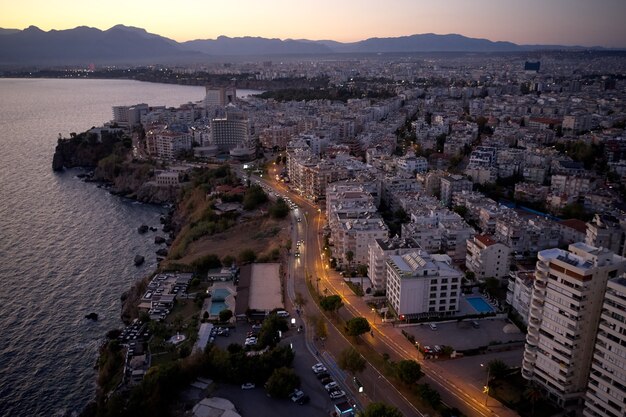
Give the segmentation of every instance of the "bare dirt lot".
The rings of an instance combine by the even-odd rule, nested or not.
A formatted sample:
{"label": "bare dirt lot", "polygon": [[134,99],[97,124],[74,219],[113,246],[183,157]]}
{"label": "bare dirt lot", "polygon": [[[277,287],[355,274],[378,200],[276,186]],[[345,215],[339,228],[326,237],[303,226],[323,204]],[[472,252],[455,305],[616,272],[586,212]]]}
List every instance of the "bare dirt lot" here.
{"label": "bare dirt lot", "polygon": [[246,249],[252,249],[259,257],[270,252],[276,248],[284,247],[289,237],[289,231],[290,223],[288,218],[281,220],[272,219],[267,216],[258,216],[251,219],[239,220],[238,224],[224,232],[210,236],[204,237],[190,244],[184,256],[176,262],[190,264],[194,260],[208,254],[215,254],[221,259],[227,255],[237,257],[240,252]]}

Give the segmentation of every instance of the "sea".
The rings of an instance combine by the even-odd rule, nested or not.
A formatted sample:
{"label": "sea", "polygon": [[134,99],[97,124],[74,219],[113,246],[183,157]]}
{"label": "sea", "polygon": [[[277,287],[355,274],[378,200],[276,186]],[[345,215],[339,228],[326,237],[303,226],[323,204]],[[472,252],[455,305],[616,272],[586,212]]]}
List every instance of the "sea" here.
{"label": "sea", "polygon": [[[46,79],[0,79],[0,416],[76,416],[95,395],[97,371],[95,367],[99,348],[108,330],[122,327],[120,295],[134,283],[157,268],[154,237],[162,231],[139,234],[136,229],[143,224],[160,227],[159,217],[165,213],[164,207],[144,204],[112,195],[92,183],[85,183],[77,177],[83,170],[74,169],[55,174],[50,167],[58,135],[66,137],[100,125],[112,118],[112,106],[142,103],[171,106],[203,100],[205,87],[182,86],[122,80]],[[134,255],[143,255],[147,262],[138,268],[133,263]],[[99,321],[90,321],[83,316],[92,312],[98,313]],[[243,89],[238,97],[256,92]]]}

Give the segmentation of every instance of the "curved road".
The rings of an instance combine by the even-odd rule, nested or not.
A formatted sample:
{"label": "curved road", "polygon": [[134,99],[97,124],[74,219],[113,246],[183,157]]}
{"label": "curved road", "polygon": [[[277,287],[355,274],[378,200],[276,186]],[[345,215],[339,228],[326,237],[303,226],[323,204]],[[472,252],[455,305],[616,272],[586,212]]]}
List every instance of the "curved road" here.
{"label": "curved road", "polygon": [[[303,310],[305,316],[318,315],[323,316],[317,305],[310,296],[306,283],[307,275],[311,276],[314,291],[318,285],[320,293],[341,294],[345,308],[339,311],[344,319],[359,316],[368,318],[375,336],[363,335],[362,339],[380,353],[388,353],[392,360],[411,359],[419,362],[425,375],[420,382],[429,383],[439,391],[443,400],[448,406],[457,408],[469,417],[514,417],[518,414],[500,404],[493,398],[489,398],[489,406],[485,406],[485,395],[480,388],[465,381],[454,379],[433,361],[423,361],[414,346],[390,323],[381,323],[361,297],[356,296],[344,283],[343,278],[336,272],[327,268],[322,258],[323,241],[322,232],[325,222],[324,216],[317,206],[287,189],[283,184],[261,178],[260,181],[276,190],[280,194],[290,197],[299,207],[294,215],[301,218],[303,222],[296,222],[292,234],[293,248],[299,239],[304,239],[304,244],[300,250],[302,256],[289,263],[289,279],[287,283],[287,292],[292,302],[296,292],[300,292],[308,301]],[[356,394],[350,379],[346,374],[343,383],[344,387],[352,390],[357,403],[361,407],[371,401],[383,401],[399,408],[405,416],[424,416],[421,412],[405,397],[377,370],[370,364],[363,373],[358,375],[367,393]],[[310,350],[321,358],[332,361],[339,352],[352,344],[336,328],[336,323],[329,321],[329,336],[323,346],[312,340],[312,331],[307,328],[307,337]]]}

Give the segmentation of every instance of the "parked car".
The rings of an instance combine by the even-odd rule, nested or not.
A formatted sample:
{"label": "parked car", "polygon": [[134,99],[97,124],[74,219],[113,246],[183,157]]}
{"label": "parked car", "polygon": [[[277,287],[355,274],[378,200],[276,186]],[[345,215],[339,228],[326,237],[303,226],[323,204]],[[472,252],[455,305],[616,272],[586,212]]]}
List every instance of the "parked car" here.
{"label": "parked car", "polygon": [[330,374],[326,372],[321,372],[316,375],[317,379],[321,380],[330,377]]}
{"label": "parked car", "polygon": [[333,399],[338,399],[346,396],[345,392],[342,390],[334,390],[329,393],[330,398]]}
{"label": "parked car", "polygon": [[253,383],[245,383],[241,385],[241,389],[244,390],[254,389],[255,388],[255,384]]}
{"label": "parked car", "polygon": [[318,374],[327,371],[326,367],[321,363],[316,363],[318,364],[314,364],[311,368],[314,373]]}
{"label": "parked car", "polygon": [[332,381],[324,386],[327,391],[331,391],[335,389],[336,388],[338,388],[338,384],[334,381]]}
{"label": "parked car", "polygon": [[326,385],[332,382],[334,382],[332,378],[328,377],[323,379],[320,382],[324,385]]}
{"label": "parked car", "polygon": [[436,331],[437,329],[437,325],[434,323],[429,323],[429,326],[432,331]]}

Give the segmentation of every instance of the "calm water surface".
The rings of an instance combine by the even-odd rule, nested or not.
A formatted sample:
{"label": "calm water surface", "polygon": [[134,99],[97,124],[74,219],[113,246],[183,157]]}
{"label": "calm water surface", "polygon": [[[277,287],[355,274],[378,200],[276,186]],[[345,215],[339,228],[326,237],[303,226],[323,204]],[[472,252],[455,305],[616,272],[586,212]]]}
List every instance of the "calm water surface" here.
{"label": "calm water surface", "polygon": [[[156,266],[154,232],[139,235],[135,229],[142,224],[158,226],[162,208],[121,199],[76,178],[78,169],[55,175],[50,168],[58,133],[80,132],[112,119],[111,106],[141,103],[172,106],[203,99],[205,88],[156,84],[119,80],[88,80],[0,79],[0,333],[0,416],[52,416],[78,413],[94,395],[96,375],[94,367],[99,346],[107,330],[120,326],[120,295],[136,280],[149,273]],[[133,259],[136,254],[145,255],[146,262],[140,269],[134,266]],[[97,323],[86,320],[83,316],[92,311],[100,315]]]}

